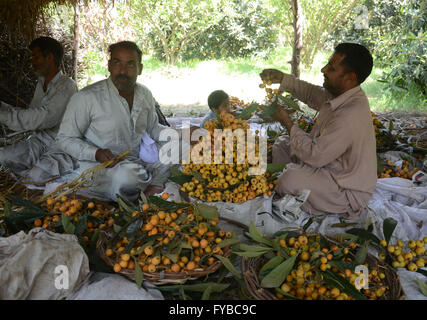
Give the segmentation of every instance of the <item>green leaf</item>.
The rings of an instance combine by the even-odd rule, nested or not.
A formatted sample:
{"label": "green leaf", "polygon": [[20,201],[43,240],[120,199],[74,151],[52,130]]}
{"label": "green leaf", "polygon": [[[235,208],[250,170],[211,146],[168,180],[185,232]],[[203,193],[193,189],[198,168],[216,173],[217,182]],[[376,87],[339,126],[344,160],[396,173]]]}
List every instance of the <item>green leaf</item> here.
{"label": "green leaf", "polygon": [[256,245],[250,245],[245,243],[241,243],[237,248],[238,249],[246,251],[251,251],[255,252],[264,251],[269,251],[273,248],[264,246]]}
{"label": "green leaf", "polygon": [[329,248],[329,241],[322,235],[320,235],[320,244],[322,248]]}
{"label": "green leaf", "polygon": [[281,95],[280,94],[278,98],[280,103],[281,102],[282,102],[287,106],[295,110],[295,111],[299,111],[301,112],[303,111],[299,108],[298,104],[291,99],[283,96]]}
{"label": "green leaf", "polygon": [[273,174],[277,172],[281,172],[286,168],[286,164],[284,163],[268,163],[266,169],[268,173]]}
{"label": "green leaf", "polygon": [[148,198],[150,202],[158,207],[162,210],[170,212],[175,211],[179,209],[183,209],[188,207],[191,204],[185,203],[178,203],[170,201],[165,200],[160,197],[156,196],[151,196],[151,194]]}
{"label": "green leaf", "polygon": [[136,207],[133,205],[128,203],[118,195],[117,196],[117,202],[119,205],[119,210],[124,211],[131,214],[132,212],[137,211],[138,211]]}
{"label": "green leaf", "polygon": [[37,205],[30,201],[18,196],[12,195],[7,195],[7,197],[11,200],[13,205],[23,207],[34,209],[41,211],[45,211],[44,210],[41,206]]}
{"label": "green leaf", "polygon": [[165,256],[170,259],[173,263],[176,263],[178,260],[178,256],[177,254],[169,253],[164,253],[163,256]]}
{"label": "green leaf", "polygon": [[244,119],[246,120],[250,118],[252,113],[256,111],[256,110],[260,105],[256,103],[251,103],[248,107],[244,108],[240,114],[235,118],[240,119]]}
{"label": "green leaf", "polygon": [[121,231],[122,227],[118,226],[120,225],[114,224],[113,225],[113,229],[115,233],[119,233]]}
{"label": "green leaf", "polygon": [[202,174],[200,172],[193,170],[192,173],[195,179],[197,179],[199,181],[207,184],[209,182],[204,178],[203,178]]}
{"label": "green leaf", "polygon": [[390,217],[383,220],[383,232],[385,240],[388,243],[397,225],[397,221],[394,219]]}
{"label": "green leaf", "polygon": [[314,221],[312,217],[306,222],[308,223],[305,223],[303,227],[303,231],[305,232],[308,228]]}
{"label": "green leaf", "polygon": [[149,202],[145,194],[143,193],[145,192],[141,192],[140,195],[141,199],[143,204],[149,204]]}
{"label": "green leaf", "polygon": [[87,228],[87,215],[83,215],[79,220],[76,225],[75,232],[74,232],[76,236],[80,236]]}
{"label": "green leaf", "polygon": [[97,241],[99,236],[100,230],[98,229],[93,235],[91,239],[92,244],[95,244]]}
{"label": "green leaf", "polygon": [[248,251],[238,252],[234,252],[236,255],[248,257],[258,257],[265,254],[270,251],[271,251],[271,249],[267,251]]}
{"label": "green leaf", "polygon": [[364,263],[368,254],[369,241],[367,241],[360,247],[355,256],[355,263],[359,265]]}
{"label": "green leaf", "polygon": [[[277,241],[272,241],[272,246],[274,250],[279,252],[280,256],[284,257],[285,259],[289,258],[289,256],[287,252],[283,249]],[[273,254],[272,250],[268,255],[272,255],[271,259],[272,258],[275,256],[276,256],[274,252]],[[270,257],[265,256],[268,258]]]}
{"label": "green leaf", "polygon": [[218,208],[214,206],[208,205],[201,203],[193,203],[193,206],[202,217],[209,220],[214,219],[219,217],[219,215]]}
{"label": "green leaf", "polygon": [[234,266],[230,261],[228,258],[218,255],[214,255],[214,257],[218,258],[223,264],[237,279],[241,279],[241,274]]}
{"label": "green leaf", "polygon": [[72,234],[74,234],[75,230],[75,227],[73,223],[71,222],[69,217],[63,213],[62,214],[62,225],[64,229],[65,233]]}
{"label": "green leaf", "polygon": [[136,258],[134,259],[135,263],[135,281],[139,289],[140,288],[141,288],[143,280],[143,273],[139,264],[138,263],[137,259]]}
{"label": "green leaf", "polygon": [[267,288],[275,288],[280,286],[283,282],[292,269],[295,263],[295,262],[298,255],[297,253],[296,255],[292,256],[273,269],[270,273],[265,276],[261,282],[261,286]]}
{"label": "green leaf", "polygon": [[168,179],[180,185],[184,185],[183,184],[191,181],[193,176],[189,175],[186,175],[182,174],[178,176],[170,176]]}
{"label": "green leaf", "polygon": [[348,269],[353,272],[354,272],[356,265],[356,264],[350,261],[342,261],[332,260],[328,263],[332,266],[333,266],[337,267],[340,271],[344,273],[346,269]]}
{"label": "green leaf", "polygon": [[282,290],[280,289],[282,288],[276,288],[274,289],[278,291],[277,292],[281,293],[283,296],[292,300],[302,300],[300,299],[295,296],[285,292]]}
{"label": "green leaf", "polygon": [[420,289],[423,294],[423,295],[427,297],[427,284],[425,283],[421,280],[417,278],[417,281],[419,285]]}
{"label": "green leaf", "polygon": [[48,213],[38,208],[24,208],[24,209],[18,212],[10,214],[7,218],[13,223],[17,225],[31,223],[37,219],[41,219]]}
{"label": "green leaf", "polygon": [[345,232],[354,235],[355,235],[364,240],[370,240],[377,244],[381,243],[380,242],[380,240],[372,233],[364,229],[357,228],[353,228]]}
{"label": "green leaf", "polygon": [[240,242],[241,241],[237,238],[229,238],[231,239],[227,239],[220,242],[217,246],[220,248],[221,248],[234,245],[235,244]]}
{"label": "green leaf", "polygon": [[201,300],[209,300],[210,296],[212,290],[210,286],[208,286],[203,293]]}
{"label": "green leaf", "polygon": [[275,268],[276,267],[283,262],[284,258],[281,256],[275,256],[275,257],[271,259],[263,266],[259,272],[260,275],[271,269]]}
{"label": "green leaf", "polygon": [[331,286],[336,287],[342,292],[343,292],[353,297],[358,300],[366,300],[366,297],[361,293],[346,279],[337,274],[336,274],[330,270],[326,270],[325,272],[321,272],[321,273],[324,277],[325,281],[331,285]]}
{"label": "green leaf", "polygon": [[391,134],[394,128],[394,124],[392,120],[389,121],[389,125],[388,129]]}
{"label": "green leaf", "polygon": [[379,155],[377,152],[377,174],[379,174],[383,173],[383,170],[384,168]]}
{"label": "green leaf", "polygon": [[150,240],[146,242],[145,241],[144,245],[142,245],[140,249],[135,251],[134,257],[135,256],[136,256],[143,252],[146,247],[151,246],[154,244],[154,240]]}
{"label": "green leaf", "polygon": [[267,118],[272,116],[272,115],[276,113],[278,106],[276,101],[271,104],[271,105],[264,108],[263,109],[262,114],[261,112],[261,117],[267,117]]}
{"label": "green leaf", "polygon": [[273,139],[277,137],[276,136],[279,134],[276,131],[272,130],[269,128],[267,130],[267,135],[269,139]]}
{"label": "green leaf", "polygon": [[10,202],[6,201],[5,205],[4,206],[4,215],[6,218],[10,216],[12,213],[11,205]]}
{"label": "green leaf", "polygon": [[263,243],[269,246],[272,246],[271,240],[266,239],[268,238],[263,237],[259,230],[256,227],[253,221],[251,221],[249,227],[249,233],[250,235],[253,240],[258,242]]}
{"label": "green leaf", "polygon": [[126,234],[127,238],[131,238],[135,236],[140,230],[143,224],[143,220],[142,218],[138,218],[129,225],[126,230]]}

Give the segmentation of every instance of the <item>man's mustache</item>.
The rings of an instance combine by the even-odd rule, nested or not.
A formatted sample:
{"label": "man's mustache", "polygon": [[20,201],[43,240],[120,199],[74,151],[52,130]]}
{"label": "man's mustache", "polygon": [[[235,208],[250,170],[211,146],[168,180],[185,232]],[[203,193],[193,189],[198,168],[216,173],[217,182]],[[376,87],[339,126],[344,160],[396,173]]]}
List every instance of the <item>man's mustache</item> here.
{"label": "man's mustache", "polygon": [[125,80],[130,81],[130,77],[129,77],[125,75],[119,75],[115,78],[118,80],[122,80],[121,79]]}

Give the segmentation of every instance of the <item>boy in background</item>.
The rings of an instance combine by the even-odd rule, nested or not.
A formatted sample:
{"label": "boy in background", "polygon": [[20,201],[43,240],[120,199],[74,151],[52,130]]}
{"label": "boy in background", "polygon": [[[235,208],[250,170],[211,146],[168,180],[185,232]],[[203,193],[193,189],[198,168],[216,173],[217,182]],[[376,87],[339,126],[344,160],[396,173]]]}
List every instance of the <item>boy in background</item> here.
{"label": "boy in background", "polygon": [[209,121],[216,119],[221,112],[224,112],[231,113],[231,109],[230,100],[228,94],[222,90],[216,90],[211,93],[208,98],[208,105],[210,109],[210,110],[205,116],[202,121],[201,126],[203,129],[206,122]]}

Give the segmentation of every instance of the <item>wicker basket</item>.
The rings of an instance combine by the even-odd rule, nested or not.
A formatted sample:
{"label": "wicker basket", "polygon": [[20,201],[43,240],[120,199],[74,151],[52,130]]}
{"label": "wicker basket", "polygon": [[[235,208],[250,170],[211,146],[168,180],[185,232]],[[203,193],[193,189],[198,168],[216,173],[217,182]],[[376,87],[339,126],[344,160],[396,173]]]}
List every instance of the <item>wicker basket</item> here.
{"label": "wicker basket", "polygon": [[[252,258],[242,257],[241,266],[243,278],[247,288],[252,297],[258,300],[279,300],[275,295],[273,290],[261,287],[258,275],[260,270],[265,263],[265,258],[261,257]],[[401,300],[405,298],[400,282],[399,277],[394,270],[387,266],[384,262],[369,254],[367,257],[366,262],[371,267],[375,267],[382,270],[386,276],[384,281],[388,289],[381,298],[385,300]]]}
{"label": "wicker basket", "polygon": [[[172,272],[157,272],[153,273],[143,272],[143,278],[144,280],[156,285],[171,284],[180,284],[184,283],[189,280],[194,280],[204,276],[206,276],[218,270],[222,265],[221,261],[217,260],[211,265],[204,269],[198,269],[176,273]],[[116,262],[106,256],[105,251],[106,250],[105,245],[108,239],[108,235],[104,232],[100,232],[97,244],[97,252],[100,257],[108,266],[113,267]],[[124,275],[132,280],[136,279],[135,278],[135,270],[127,269],[122,269],[119,273]],[[230,255],[231,251],[230,247],[224,247],[224,257],[228,257]]]}

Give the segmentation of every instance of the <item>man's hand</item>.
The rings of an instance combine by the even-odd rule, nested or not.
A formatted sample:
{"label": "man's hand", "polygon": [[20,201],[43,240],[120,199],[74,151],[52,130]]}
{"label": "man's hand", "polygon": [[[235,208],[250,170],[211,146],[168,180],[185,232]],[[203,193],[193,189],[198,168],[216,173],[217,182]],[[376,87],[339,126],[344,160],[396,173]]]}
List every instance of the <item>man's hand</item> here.
{"label": "man's hand", "polygon": [[273,119],[280,122],[281,124],[285,126],[289,134],[290,134],[293,123],[287,111],[282,108],[283,107],[278,107],[276,112],[272,115]]}
{"label": "man's hand", "polygon": [[148,186],[144,192],[145,195],[147,196],[161,193],[162,191],[163,193],[164,188],[156,186],[151,185],[149,186]]}
{"label": "man's hand", "polygon": [[[115,156],[110,149],[99,149],[96,151],[95,158],[98,162],[103,163],[111,160],[115,158]],[[114,167],[117,163],[121,161],[121,160],[119,161],[115,161],[110,165],[107,167],[110,168]]]}
{"label": "man's hand", "polygon": [[261,79],[266,81],[270,81],[273,83],[281,83],[283,79],[284,73],[276,69],[264,69],[260,74]]}

